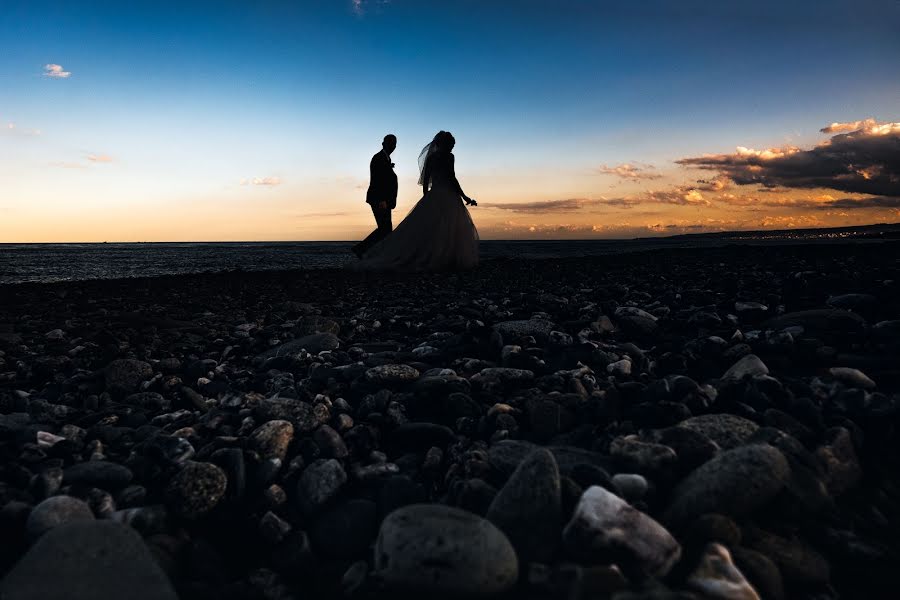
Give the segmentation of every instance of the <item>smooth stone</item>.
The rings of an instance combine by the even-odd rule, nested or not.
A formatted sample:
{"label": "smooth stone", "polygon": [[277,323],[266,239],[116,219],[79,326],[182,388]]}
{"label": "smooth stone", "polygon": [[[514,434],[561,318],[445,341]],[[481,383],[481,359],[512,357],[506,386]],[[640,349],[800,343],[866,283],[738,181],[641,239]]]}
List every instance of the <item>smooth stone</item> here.
{"label": "smooth stone", "polygon": [[766,556],[756,551],[740,546],[732,547],[731,553],[735,564],[758,592],[764,600],[782,600],[786,598],[782,576],[777,566]]}
{"label": "smooth stone", "polygon": [[631,375],[632,367],[632,361],[629,359],[624,359],[608,364],[606,367],[607,372],[615,376],[622,377],[626,377]]}
{"label": "smooth stone", "polygon": [[[539,446],[533,443],[522,440],[504,440],[492,444],[488,450],[488,461],[492,466],[505,475],[511,475],[521,462]],[[611,462],[609,458],[599,453],[572,446],[550,446],[546,448],[552,452],[561,474],[566,475],[571,474],[574,468],[583,464],[595,466],[605,470],[609,469]]]}
{"label": "smooth stone", "polygon": [[738,314],[745,313],[762,313],[768,310],[768,306],[758,302],[743,302],[739,301],[735,303],[735,310]]}
{"label": "smooth stone", "polygon": [[313,435],[313,439],[321,451],[324,458],[330,458],[343,459],[349,455],[349,451],[343,439],[338,432],[328,425],[322,425],[316,429]]}
{"label": "smooth stone", "polygon": [[368,382],[378,384],[399,384],[412,382],[419,378],[419,371],[411,366],[403,364],[387,364],[369,368],[365,373],[365,378]]}
{"label": "smooth stone", "polygon": [[705,550],[697,567],[687,580],[687,586],[697,591],[710,600],[760,600],[760,596],[735,565],[727,548],[717,543],[712,543]]}
{"label": "smooth stone", "polygon": [[92,460],[72,465],[64,469],[63,484],[85,484],[105,489],[118,489],[124,487],[130,483],[133,477],[132,471],[126,467],[118,464],[102,460]]}
{"label": "smooth stone", "polygon": [[840,427],[828,429],[825,435],[830,442],[816,449],[815,455],[825,472],[825,481],[829,491],[836,496],[841,494],[857,486],[862,478],[862,469],[857,456],[850,433],[847,429]]}
{"label": "smooth stone", "polygon": [[677,456],[674,450],[664,445],[642,441],[635,435],[614,438],[610,446],[610,454],[623,468],[643,473],[658,473],[674,465],[677,461]]}
{"label": "smooth stone", "polygon": [[833,367],[829,369],[829,374],[837,380],[849,386],[869,390],[876,389],[876,383],[864,373],[858,369],[849,367]]}
{"label": "smooth stone", "polygon": [[789,539],[761,530],[756,530],[746,544],[750,548],[764,555],[773,561],[778,568],[786,583],[804,586],[816,586],[828,584],[830,577],[830,568],[828,563],[822,556],[806,543],[798,539]]}
{"label": "smooth stone", "polygon": [[769,329],[780,330],[793,326],[800,326],[809,331],[817,331],[825,333],[859,333],[865,330],[866,324],[865,319],[856,313],[839,309],[813,309],[788,313],[775,317],[764,322],[763,326]]}
{"label": "smooth stone", "polygon": [[629,502],[634,502],[643,498],[647,493],[649,486],[647,479],[638,474],[624,473],[620,473],[612,476],[612,483],[621,494],[624,499]]}
{"label": "smooth stone", "polygon": [[859,311],[862,310],[863,312],[876,306],[878,302],[877,298],[871,294],[857,293],[849,293],[828,297],[826,304],[834,308]]}
{"label": "smooth stone", "polygon": [[666,515],[667,522],[683,524],[702,514],[714,512],[729,516],[742,516],[748,514],[772,500],[783,488],[791,475],[789,464],[780,451],[771,446],[759,444],[743,446],[721,453],[688,475],[674,490]]}
{"label": "smooth stone", "polygon": [[722,450],[729,450],[745,444],[760,427],[754,422],[742,417],[725,413],[719,414],[708,414],[689,418],[679,423],[676,427],[692,430],[702,434],[719,446]]}
{"label": "smooth stone", "polygon": [[505,592],[515,585],[519,571],[515,550],[503,532],[487,520],[461,509],[435,504],[416,504],[400,508],[389,515],[382,523],[374,550],[374,570],[388,588],[397,591],[483,597]]}
{"label": "smooth stone", "polygon": [[700,548],[712,542],[719,543],[729,548],[735,547],[741,542],[742,536],[739,526],[731,519],[723,515],[715,513],[707,513],[694,520],[687,531],[685,544]]}
{"label": "smooth stone", "polygon": [[168,579],[137,532],[127,526],[109,520],[71,523],[59,526],[42,537],[9,572],[0,584],[0,596],[5,600],[122,600],[177,600],[177,596]]}
{"label": "smooth stone", "polygon": [[294,433],[294,426],[288,421],[276,419],[265,423],[253,431],[250,437],[250,444],[265,458],[276,458],[283,461],[286,455],[288,447],[293,439]]}
{"label": "smooth stone", "polygon": [[327,415],[317,412],[312,404],[296,399],[278,397],[280,398],[268,398],[260,400],[256,408],[257,415],[262,421],[281,420],[289,421],[298,430],[302,433],[308,433],[312,431],[327,419]]}
{"label": "smooth stone", "polygon": [[526,320],[518,320],[499,322],[494,325],[493,329],[497,331],[505,338],[510,339],[532,336],[536,338],[549,335],[556,327],[552,322],[541,319],[530,319]]}
{"label": "smooth stone", "polygon": [[112,393],[129,394],[136,391],[141,383],[152,376],[153,372],[151,365],[143,361],[132,359],[118,359],[111,362],[104,370],[104,375],[107,389]]}
{"label": "smooth stone", "polygon": [[129,395],[123,399],[123,403],[153,411],[168,410],[171,406],[171,401],[160,394],[156,392],[138,392]]}
{"label": "smooth stone", "polygon": [[485,383],[497,383],[503,385],[523,385],[532,382],[534,378],[534,373],[530,370],[501,367],[490,367],[482,370],[472,378],[472,382]]}
{"label": "smooth stone", "polygon": [[620,306],[614,311],[614,316],[619,317],[637,317],[653,321],[657,321],[657,317],[650,313],[640,308],[629,306]]}
{"label": "smooth stone", "polygon": [[583,560],[594,562],[615,562],[628,576],[665,576],[682,555],[680,545],[664,527],[649,516],[636,509],[614,494],[599,486],[592,486],[582,494],[571,519],[563,531],[563,542],[567,551]]}
{"label": "smooth stone", "polygon": [[318,459],[305,468],[299,479],[297,486],[297,497],[301,508],[305,513],[310,514],[318,510],[336,495],[347,481],[347,474],[339,461],[335,459]]}
{"label": "smooth stone", "polygon": [[26,536],[31,540],[35,540],[49,530],[65,524],[77,521],[92,521],[96,518],[87,503],[74,497],[61,495],[47,498],[35,506],[31,511],[26,521],[25,528]]}
{"label": "smooth stone", "polygon": [[357,557],[366,552],[377,532],[378,525],[377,516],[378,511],[375,502],[362,499],[354,499],[339,505],[317,516],[312,523],[309,531],[310,539],[315,550],[328,557],[345,559]]}
{"label": "smooth stone", "polygon": [[667,428],[640,432],[642,440],[664,445],[674,450],[678,458],[678,466],[681,473],[686,473],[708,461],[720,451],[720,447],[702,432],[687,428],[674,426]]}
{"label": "smooth stone", "polygon": [[166,489],[165,497],[167,506],[177,515],[189,519],[195,519],[207,513],[214,508],[224,496],[228,481],[225,472],[219,467],[213,464],[204,462],[187,462],[171,480]]}
{"label": "smooth stone", "polygon": [[539,449],[527,457],[519,465],[493,500],[487,512],[487,519],[503,531],[516,550],[520,563],[537,562],[548,562],[556,552],[562,527],[560,476],[556,462],[551,452],[545,449]]}
{"label": "smooth stone", "polygon": [[748,354],[740,359],[735,363],[723,374],[722,379],[729,380],[739,380],[749,376],[751,377],[769,374],[769,369],[761,359],[754,354]]}
{"label": "smooth stone", "polygon": [[257,356],[257,360],[264,360],[268,358],[296,355],[304,349],[311,354],[317,354],[323,351],[339,349],[341,343],[339,338],[332,333],[324,332],[309,335],[286,342]]}

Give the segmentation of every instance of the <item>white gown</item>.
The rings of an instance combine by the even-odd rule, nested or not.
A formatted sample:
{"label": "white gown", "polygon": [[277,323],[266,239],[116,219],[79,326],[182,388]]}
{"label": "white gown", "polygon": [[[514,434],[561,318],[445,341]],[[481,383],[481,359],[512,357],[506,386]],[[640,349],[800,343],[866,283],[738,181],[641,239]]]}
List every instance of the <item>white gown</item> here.
{"label": "white gown", "polygon": [[466,207],[447,175],[435,173],[432,179],[432,187],[410,211],[393,232],[366,252],[359,264],[360,269],[370,270],[423,271],[468,270],[477,266],[479,255],[479,238],[477,230]]}

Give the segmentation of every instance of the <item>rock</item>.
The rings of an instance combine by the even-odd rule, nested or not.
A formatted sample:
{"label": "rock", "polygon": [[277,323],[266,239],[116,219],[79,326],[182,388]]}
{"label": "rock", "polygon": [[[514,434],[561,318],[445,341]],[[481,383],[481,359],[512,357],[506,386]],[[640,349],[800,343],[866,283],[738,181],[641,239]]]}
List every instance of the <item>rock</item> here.
{"label": "rock", "polygon": [[177,596],[168,579],[139,535],[131,528],[109,520],[79,522],[62,525],[44,535],[13,568],[0,583],[0,596],[6,600],[122,600],[177,600]]}
{"label": "rock", "polygon": [[155,411],[168,410],[171,406],[171,402],[157,392],[139,392],[131,394],[124,398],[123,402],[126,404],[139,407],[151,411]]}
{"label": "rock", "polygon": [[692,430],[702,434],[714,442],[724,450],[730,450],[746,443],[759,428],[757,424],[745,418],[725,413],[702,415],[693,417],[679,423],[676,427]]}
{"label": "rock", "polygon": [[875,339],[884,342],[890,342],[897,343],[897,340],[900,339],[900,319],[895,320],[887,320],[876,323],[872,328],[872,334]]}
{"label": "rock", "polygon": [[657,317],[646,311],[636,307],[628,306],[620,306],[614,311],[614,316],[619,317],[637,317],[653,321],[657,321]]}
{"label": "rock", "polygon": [[556,327],[552,322],[541,319],[524,320],[506,321],[495,324],[492,328],[497,331],[507,340],[514,340],[525,337],[532,336],[537,338],[549,335]]}
{"label": "rock", "polygon": [[249,439],[250,445],[258,451],[263,458],[275,458],[284,461],[288,447],[293,439],[294,433],[294,426],[288,421],[276,419],[265,423],[252,432]]}
{"label": "rock", "polygon": [[262,421],[281,420],[289,421],[294,427],[302,433],[308,433],[312,431],[328,419],[327,411],[323,412],[317,411],[313,405],[300,400],[289,398],[267,398],[259,401],[256,410],[257,415]]}
{"label": "rock", "polygon": [[366,552],[377,531],[377,508],[375,502],[362,499],[354,499],[339,505],[317,516],[311,525],[309,533],[313,548],[327,557],[347,559],[356,557]]}
{"label": "rock", "polygon": [[305,513],[310,514],[318,510],[338,493],[347,480],[347,475],[340,462],[335,459],[319,459],[310,464],[302,473],[297,485],[297,496],[300,506]]}
{"label": "rock", "polygon": [[521,386],[532,383],[535,374],[529,370],[518,369],[499,367],[492,367],[484,369],[476,375],[472,377],[471,382],[486,385],[492,384],[503,386]]}
{"label": "rock", "polygon": [[640,500],[646,495],[649,485],[646,478],[638,474],[622,473],[612,476],[612,482],[623,498],[630,503]]}
{"label": "rock", "polygon": [[520,562],[524,564],[534,561],[547,562],[552,558],[557,548],[562,525],[560,486],[560,476],[556,462],[551,452],[545,449],[538,449],[521,463],[493,500],[487,512],[487,518],[506,534],[516,551]]}
{"label": "rock", "polygon": [[25,525],[26,536],[31,540],[35,540],[49,530],[62,525],[78,521],[93,521],[95,517],[87,503],[74,497],[62,495],[48,498],[39,503],[31,510]]}
{"label": "rock", "polygon": [[833,495],[837,496],[857,486],[862,478],[862,469],[856,454],[850,432],[841,426],[827,430],[825,436],[830,442],[816,449],[815,454],[825,472],[825,481],[828,489]]}
{"label": "rock", "polygon": [[741,531],[737,524],[731,519],[720,514],[712,513],[707,513],[694,520],[687,530],[687,540],[685,544],[697,548],[701,548],[712,542],[718,543],[730,548],[738,545],[741,540]]}
{"label": "rock", "polygon": [[118,464],[102,460],[92,460],[72,465],[64,470],[63,484],[84,484],[110,490],[114,490],[124,487],[130,483],[133,477],[132,471],[126,467]]}
{"label": "rock", "polygon": [[837,309],[813,309],[809,310],[788,313],[775,317],[764,322],[763,326],[769,329],[780,330],[793,326],[801,326],[806,331],[827,334],[855,334],[863,332],[867,326],[864,318],[853,312]]}
{"label": "rock", "polygon": [[641,432],[641,440],[664,445],[673,449],[677,456],[679,469],[683,474],[690,471],[711,459],[720,449],[719,445],[714,442],[707,436],[701,432],[693,429],[675,426],[666,428]]}
{"label": "rock", "polygon": [[146,442],[144,445],[145,452],[147,456],[163,464],[180,464],[192,458],[195,454],[195,450],[188,440],[184,438],[164,435],[157,435]]}
{"label": "rock", "polygon": [[752,377],[762,375],[766,375],[770,372],[768,368],[759,357],[754,354],[749,354],[741,358],[728,369],[722,377],[722,379],[729,380],[739,380],[745,377]]}
{"label": "rock", "polygon": [[666,513],[667,522],[683,524],[704,513],[715,512],[730,516],[743,516],[768,503],[784,486],[790,476],[790,469],[787,461],[779,450],[767,445],[747,445],[723,452],[691,473],[675,488],[670,505]]}
{"label": "rock", "polygon": [[735,303],[735,311],[740,315],[759,315],[769,310],[767,305],[757,302],[743,302],[739,301]]}
{"label": "rock", "polygon": [[323,458],[332,458],[341,459],[345,458],[349,455],[349,451],[343,439],[338,432],[328,425],[322,425],[313,433],[313,439],[321,451]]}
{"label": "rock", "polygon": [[411,366],[402,364],[388,364],[370,368],[365,373],[366,380],[375,384],[400,384],[415,381],[419,376],[419,371]]}
{"label": "rock", "polygon": [[761,600],[754,588],[750,585],[741,572],[734,564],[727,548],[716,542],[708,546],[703,554],[697,567],[687,580],[687,586],[701,593],[706,598],[713,600]]}
{"label": "rock", "polygon": [[570,521],[563,530],[563,542],[568,552],[582,560],[593,562],[615,562],[628,576],[665,576],[680,557],[681,549],[678,543],[664,527],[647,515],[637,510],[616,495],[598,486],[593,486],[584,492]]}
{"label": "rock", "polygon": [[732,552],[734,563],[758,592],[764,600],[784,600],[785,596],[783,581],[778,568],[769,558],[758,552],[742,547],[733,547]]}
{"label": "rock", "polygon": [[526,405],[529,422],[536,439],[547,440],[558,434],[571,428],[575,421],[574,415],[559,403],[548,398],[529,400]]}
{"label": "rock", "polygon": [[655,334],[658,328],[658,324],[656,318],[650,315],[651,318],[637,315],[625,315],[616,318],[616,322],[617,326],[628,334],[640,338],[646,338]]}
{"label": "rock", "polygon": [[214,464],[203,462],[186,462],[181,469],[170,481],[166,489],[165,496],[167,506],[177,515],[187,519],[195,519],[204,515],[214,508],[224,496],[228,481],[225,472]]}
{"label": "rock", "polygon": [[140,384],[145,380],[151,378],[153,371],[152,366],[143,361],[132,359],[119,359],[111,362],[104,370],[104,375],[107,389],[110,393],[117,394],[129,394],[136,391]]}
{"label": "rock", "polygon": [[876,383],[864,373],[858,369],[847,367],[833,367],[829,369],[829,374],[836,379],[849,386],[869,390],[875,389]]}
{"label": "rock", "polygon": [[[488,450],[488,460],[492,467],[506,475],[510,475],[526,457],[539,447],[531,442],[520,440],[504,440],[493,444]],[[568,476],[577,465],[590,465],[606,469],[610,467],[611,460],[602,454],[570,446],[549,446],[548,448],[553,454],[561,474]]]}
{"label": "rock", "polygon": [[851,293],[828,297],[826,304],[831,307],[859,312],[864,312],[873,308],[878,304],[877,298],[871,294],[857,293]]}
{"label": "rock", "polygon": [[318,333],[309,335],[289,341],[267,351],[257,357],[257,360],[264,360],[270,358],[296,355],[304,350],[312,354],[317,354],[323,351],[330,350],[334,350],[340,347],[340,339],[332,333]]}
{"label": "rock", "polygon": [[388,589],[423,594],[442,594],[450,596],[489,596],[508,591],[518,580],[518,564],[515,551],[506,536],[490,522],[469,512],[443,505],[431,504],[417,504],[400,508],[389,515],[382,524],[374,548],[374,571]]}
{"label": "rock", "polygon": [[636,435],[623,437],[614,438],[610,446],[610,454],[622,468],[636,471],[640,473],[658,473],[676,464],[677,458],[675,451],[664,445],[640,441]]}
{"label": "rock", "polygon": [[750,539],[746,542],[748,546],[772,560],[778,568],[786,583],[804,586],[818,586],[828,584],[830,577],[830,570],[828,562],[817,552],[804,542],[798,539],[789,539],[761,530],[755,530]]}
{"label": "rock", "polygon": [[632,365],[631,360],[626,358],[609,364],[606,367],[607,372],[618,377],[627,377],[631,375]]}

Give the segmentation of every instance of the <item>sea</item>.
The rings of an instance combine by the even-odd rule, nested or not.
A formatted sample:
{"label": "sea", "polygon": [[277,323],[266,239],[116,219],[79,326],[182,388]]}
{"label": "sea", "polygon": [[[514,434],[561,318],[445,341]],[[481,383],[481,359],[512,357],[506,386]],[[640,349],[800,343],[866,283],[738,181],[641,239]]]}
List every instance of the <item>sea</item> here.
{"label": "sea", "polygon": [[[227,271],[250,271],[343,268],[357,260],[350,250],[352,242],[317,242],[67,243],[0,244],[0,286],[30,282],[50,282],[159,276],[177,274],[197,274]],[[715,247],[736,244],[876,243],[900,237],[900,224],[844,228],[702,234],[623,240],[565,240],[513,241],[487,240],[480,242],[481,260],[505,257],[544,259],[599,256],[664,248]]]}

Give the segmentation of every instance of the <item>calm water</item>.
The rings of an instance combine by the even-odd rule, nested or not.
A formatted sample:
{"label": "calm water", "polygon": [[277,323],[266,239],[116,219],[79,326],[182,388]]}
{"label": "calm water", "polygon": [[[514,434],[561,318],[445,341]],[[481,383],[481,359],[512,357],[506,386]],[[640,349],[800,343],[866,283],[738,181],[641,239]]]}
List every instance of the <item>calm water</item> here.
{"label": "calm water", "polygon": [[[341,267],[356,260],[349,250],[351,242],[248,242],[244,243],[119,243],[87,244],[0,244],[0,284],[150,276],[242,270],[247,271]],[[672,238],[602,241],[482,241],[481,246],[482,260],[497,257],[548,258],[604,255],[669,247],[706,247],[737,243],[767,244],[862,240],[862,236],[820,232],[801,233],[731,234],[713,237],[691,236]]]}

